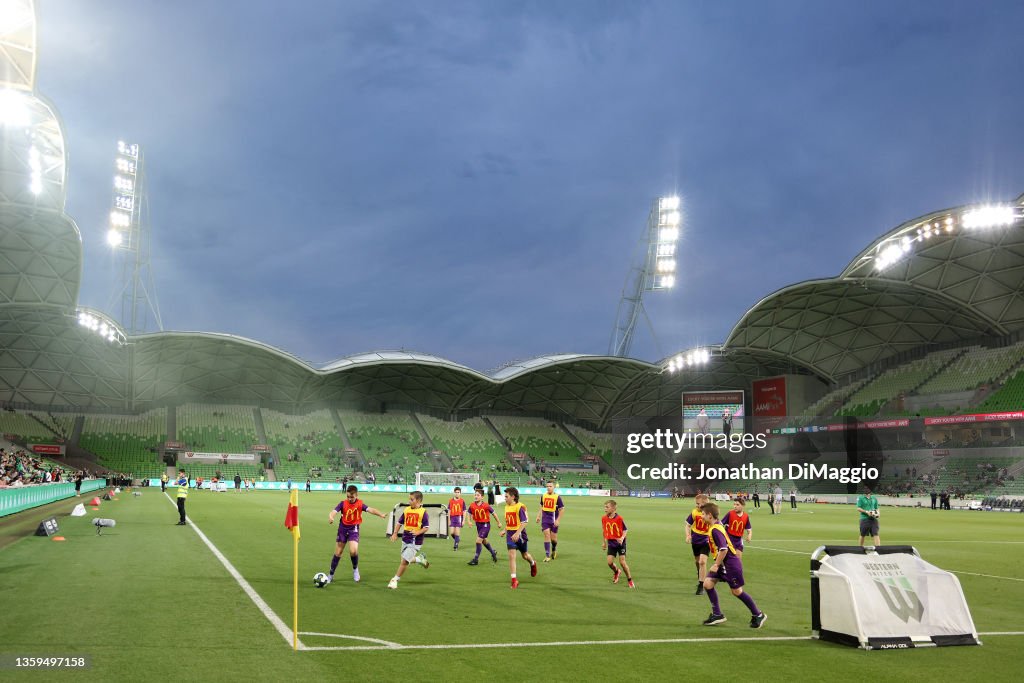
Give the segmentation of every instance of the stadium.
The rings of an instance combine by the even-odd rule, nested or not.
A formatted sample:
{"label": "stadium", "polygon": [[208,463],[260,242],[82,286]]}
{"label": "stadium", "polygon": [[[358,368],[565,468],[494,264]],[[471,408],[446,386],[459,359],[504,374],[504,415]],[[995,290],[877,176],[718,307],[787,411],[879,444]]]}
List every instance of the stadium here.
{"label": "stadium", "polygon": [[[369,679],[393,679],[415,669],[426,680],[479,675],[492,656],[563,658],[574,667],[546,677],[666,678],[678,675],[678,658],[731,656],[740,643],[758,667],[890,678],[896,666],[913,680],[958,670],[1008,674],[1020,668],[1021,625],[1024,468],[1024,197],[939,209],[884,230],[833,277],[792,283],[749,306],[720,343],[679,350],[655,362],[616,355],[560,354],[520,360],[486,373],[437,356],[401,350],[362,352],[318,366],[262,341],[213,332],[134,332],[114,316],[78,303],[84,262],[81,232],[65,210],[69,177],[64,124],[37,84],[34,3],[4,0],[0,81],[0,418],[5,474],[0,500],[0,565],[6,575],[3,662],[40,657],[86,658],[91,671],[115,678],[323,678],[348,668]],[[924,558],[956,576],[984,647],[922,649],[896,656],[814,641],[807,569],[816,547],[854,545],[853,510],[861,485],[819,473],[847,467],[867,469],[883,509],[885,543],[916,547]],[[384,589],[398,553],[372,517],[363,527],[361,582],[348,581],[346,557],[336,583],[318,588],[308,580],[327,566],[334,528],[321,523],[351,482],[367,503],[388,514],[421,489],[430,512],[446,520],[453,485],[519,488],[532,516],[547,481],[554,481],[566,508],[560,555],[512,593],[500,558],[467,568],[473,541],[452,553],[450,532],[427,540],[430,569],[413,568],[398,592]],[[744,561],[769,623],[756,633],[745,628],[729,595],[721,599],[734,620],[713,630],[700,626],[708,601],[693,594],[694,576],[682,528],[698,491],[721,501],[785,491],[783,510],[750,509],[756,531]],[[598,521],[611,496],[629,525],[636,592],[611,583],[603,566]],[[764,448],[627,446],[631,435],[660,431],[763,436]],[[293,629],[293,539],[281,522],[296,489],[302,524],[297,629]],[[174,529],[174,480],[185,471],[191,530]],[[83,516],[69,516],[80,500],[71,481],[82,470],[81,493],[108,497]],[[746,464],[771,471],[770,477],[729,476]],[[633,477],[634,467],[670,471],[669,477]],[[981,528],[997,542],[964,546]],[[118,524],[102,533],[95,519],[110,517]],[[62,600],[39,602],[39,593],[60,593]],[[686,476],[687,468],[707,469],[713,476]],[[512,611],[517,629],[501,627]]]}

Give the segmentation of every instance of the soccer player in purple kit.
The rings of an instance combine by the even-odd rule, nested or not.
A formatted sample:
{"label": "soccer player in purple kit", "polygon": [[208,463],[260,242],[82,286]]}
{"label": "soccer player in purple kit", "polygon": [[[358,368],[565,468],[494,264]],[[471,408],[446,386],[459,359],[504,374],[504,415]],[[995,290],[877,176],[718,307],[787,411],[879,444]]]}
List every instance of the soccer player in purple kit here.
{"label": "soccer player in purple kit", "polygon": [[329,514],[329,524],[333,524],[337,513],[341,512],[342,516],[337,535],[336,549],[332,558],[330,570],[328,576],[328,583],[332,582],[338,564],[347,544],[353,571],[353,581],[360,582],[358,563],[359,534],[363,511],[385,519],[385,514],[368,506],[358,499],[358,490],[356,486],[349,486],[346,490],[346,497]]}
{"label": "soccer player in purple kit", "polygon": [[519,583],[516,572],[516,552],[519,551],[530,564],[530,572],[532,577],[537,576],[537,562],[528,551],[528,538],[526,532],[526,526],[528,522],[528,515],[525,505],[520,502],[518,489],[514,487],[505,488],[505,511],[506,542],[509,553],[509,565],[511,576],[511,589],[518,589]]}
{"label": "soccer player in purple kit", "polygon": [[561,496],[554,492],[555,481],[547,481],[546,486],[546,491],[542,496],[537,521],[541,526],[545,541],[544,540],[545,555],[544,562],[549,562],[557,557],[557,537],[560,521],[564,510],[564,506]]}
{"label": "soccer player in purple kit", "polygon": [[408,565],[412,563],[419,563],[425,570],[431,566],[421,551],[425,533],[429,530],[429,521],[427,512],[422,506],[423,494],[419,491],[413,491],[409,498],[410,503],[400,517],[390,538],[392,542],[396,541],[400,528],[402,532],[402,544],[400,565],[387,587],[392,590],[397,589],[398,584]]}
{"label": "soccer player in purple kit", "polygon": [[[473,566],[478,565],[482,547],[486,547],[492,556],[492,562],[497,563],[497,552],[489,543],[487,539],[490,532],[490,522],[491,516],[498,520],[492,506],[485,501],[483,491],[479,489],[474,492],[474,502],[469,505],[468,510],[476,525],[477,536],[475,557],[466,564]],[[499,521],[497,529],[502,530],[502,526]]]}
{"label": "soccer player in purple kit", "polygon": [[751,613],[750,628],[760,629],[768,617],[757,606],[752,597],[743,590],[744,582],[742,562],[719,519],[719,509],[717,504],[709,502],[701,506],[701,514],[709,528],[709,543],[713,559],[704,582],[704,587],[713,610],[702,625],[708,626],[722,623],[727,620],[720,608],[718,596],[715,587],[719,581],[727,582],[733,595],[743,602]]}
{"label": "soccer player in purple kit", "polygon": [[458,551],[461,538],[461,530],[463,526],[463,519],[466,505],[466,501],[461,497],[461,487],[454,487],[453,496],[448,502],[449,516],[449,525],[450,533],[453,538],[453,550]]}

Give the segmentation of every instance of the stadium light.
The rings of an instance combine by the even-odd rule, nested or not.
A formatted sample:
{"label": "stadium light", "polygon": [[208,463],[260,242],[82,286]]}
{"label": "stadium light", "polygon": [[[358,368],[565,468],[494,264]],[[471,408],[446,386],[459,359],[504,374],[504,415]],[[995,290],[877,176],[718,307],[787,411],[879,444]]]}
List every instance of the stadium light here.
{"label": "stadium light", "polygon": [[0,126],[19,128],[29,127],[30,123],[30,111],[28,98],[22,92],[8,88],[1,88],[0,93]]}
{"label": "stadium light", "polygon": [[8,34],[24,27],[33,21],[32,9],[31,5],[27,3],[10,2],[0,3],[0,34]]}
{"label": "stadium light", "polygon": [[666,366],[669,372],[674,373],[685,368],[696,368],[706,366],[710,361],[712,357],[711,349],[700,347],[678,354],[669,360]]}
{"label": "stadium light", "polygon": [[663,197],[659,199],[659,211],[676,211],[680,205],[680,198],[677,196],[670,196],[668,197]]}
{"label": "stadium light", "polygon": [[659,243],[674,243],[678,240],[679,234],[679,230],[676,228],[666,228],[659,231]]}
{"label": "stadium light", "polygon": [[961,223],[966,229],[1000,227],[1012,225],[1016,219],[1014,207],[1010,205],[992,205],[981,207],[964,212],[961,217]]}
{"label": "stadium light", "polygon": [[915,245],[942,236],[953,236],[957,227],[966,230],[973,230],[1010,227],[1022,221],[1021,207],[1009,204],[979,206],[962,211],[958,216],[951,214],[938,218],[931,218],[926,221],[906,227],[902,233],[891,237],[876,247],[873,261],[875,270],[883,271],[914,251]]}
{"label": "stadium light", "polygon": [[111,320],[100,314],[84,309],[77,310],[77,319],[80,326],[89,330],[108,342],[115,343],[124,346],[127,342],[127,338],[117,325]]}
{"label": "stadium light", "polygon": [[107,234],[107,241],[108,245],[114,248],[118,247],[122,244],[123,238],[122,233],[112,227]]}
{"label": "stadium light", "polygon": [[42,165],[41,156],[37,148],[33,145],[29,150],[29,159],[28,164],[30,172],[30,181],[29,188],[32,193],[38,196],[42,191]]}

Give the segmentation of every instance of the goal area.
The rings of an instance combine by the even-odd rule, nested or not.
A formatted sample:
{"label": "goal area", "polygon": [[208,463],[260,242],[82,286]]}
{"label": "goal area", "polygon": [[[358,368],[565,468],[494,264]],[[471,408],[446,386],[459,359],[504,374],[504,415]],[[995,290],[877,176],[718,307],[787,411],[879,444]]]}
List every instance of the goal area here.
{"label": "goal area", "polygon": [[417,472],[415,481],[417,490],[427,490],[437,487],[454,487],[458,486],[464,490],[472,490],[473,486],[480,481],[479,473],[473,472],[456,472],[452,473],[438,472]]}

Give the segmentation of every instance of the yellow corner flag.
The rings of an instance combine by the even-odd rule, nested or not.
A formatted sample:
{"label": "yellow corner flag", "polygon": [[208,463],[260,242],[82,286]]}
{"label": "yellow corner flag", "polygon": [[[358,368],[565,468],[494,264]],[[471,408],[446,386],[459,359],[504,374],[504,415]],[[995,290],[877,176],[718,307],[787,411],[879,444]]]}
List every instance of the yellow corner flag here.
{"label": "yellow corner flag", "polygon": [[291,531],[293,538],[293,650],[297,650],[297,644],[298,626],[297,622],[298,612],[298,544],[301,537],[298,513],[297,489],[291,489],[290,497],[284,526]]}

